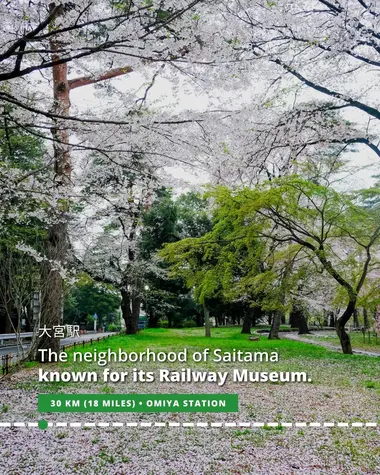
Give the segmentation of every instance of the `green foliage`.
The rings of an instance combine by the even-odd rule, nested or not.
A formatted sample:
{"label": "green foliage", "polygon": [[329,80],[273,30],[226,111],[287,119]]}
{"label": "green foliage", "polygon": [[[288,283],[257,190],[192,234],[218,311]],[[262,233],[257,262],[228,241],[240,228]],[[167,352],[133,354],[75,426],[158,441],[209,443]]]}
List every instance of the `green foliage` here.
{"label": "green foliage", "polygon": [[132,4],[133,6],[132,0],[110,0],[110,3],[112,7],[113,8],[120,13],[127,13],[130,11]]}
{"label": "green foliage", "polygon": [[[332,188],[315,183],[294,175],[266,183],[253,189],[234,190],[222,189],[215,190],[214,197],[222,213],[234,214],[234,226],[241,234],[241,239],[251,239],[254,234],[265,242],[276,244],[277,250],[272,254],[274,262],[295,256],[310,260],[310,255],[316,257],[332,277],[337,278],[336,274],[344,270],[344,274],[350,285],[357,286],[362,274],[361,258],[365,256],[367,246],[376,245],[379,241],[379,211],[370,210],[363,206],[363,197],[365,192],[348,193],[339,192]],[[335,268],[331,263],[336,260],[336,246],[349,247],[350,251],[346,257],[341,256]]]}
{"label": "green foliage", "polygon": [[209,210],[210,205],[207,198],[199,193],[189,192],[179,196],[175,202],[177,207],[177,213],[178,219],[177,224],[179,236],[180,238],[189,237],[200,237],[212,229],[212,223]]}
{"label": "green foliage", "polygon": [[121,330],[121,326],[113,323],[112,323],[108,325],[107,331],[112,332],[120,332]]}
{"label": "green foliage", "polygon": [[[207,213],[207,201],[199,195],[194,193],[187,193],[174,200],[171,190],[162,189],[157,191],[157,196],[152,206],[143,218],[143,226],[139,244],[141,257],[147,260],[151,260],[164,244],[178,241],[182,236],[195,235],[201,235],[205,230],[210,228],[210,219]],[[145,274],[144,281],[148,288],[144,290],[143,305],[149,316],[149,326],[158,326],[160,320],[167,321],[169,326],[182,326],[183,320],[192,321],[200,314],[198,306],[184,284],[183,279],[179,277],[169,278],[166,274],[167,264],[163,262],[157,262],[160,271]]]}
{"label": "green foliage", "polygon": [[[172,277],[182,277],[188,287],[194,289],[195,296],[200,303],[215,297],[228,301],[247,299],[251,306],[260,305],[262,309],[289,311],[292,303],[284,297],[314,278],[316,272],[323,269],[328,277],[333,279],[339,284],[340,300],[347,301],[347,296],[360,291],[369,295],[370,289],[366,277],[365,261],[368,249],[380,245],[379,208],[365,206],[366,197],[378,194],[376,189],[353,192],[340,192],[332,187],[321,184],[323,178],[310,180],[298,175],[293,175],[263,183],[254,188],[232,189],[219,186],[209,193],[215,203],[213,229],[201,237],[184,239],[176,243],[167,244],[160,254],[170,265]],[[309,166],[308,173],[313,170]]]}
{"label": "green foliage", "polygon": [[376,178],[377,180],[374,186],[366,190],[363,190],[362,194],[365,206],[371,208],[379,208],[380,206],[380,175],[376,175],[372,178]]}
{"label": "green foliage", "polygon": [[99,318],[97,325],[112,324],[119,325],[119,316],[118,312],[120,305],[120,297],[117,291],[108,285],[94,283],[85,273],[78,282],[67,290],[65,298],[64,315],[65,323],[77,323],[85,322],[89,329],[93,329],[93,316],[96,312]]}
{"label": "green foliage", "polygon": [[164,188],[156,191],[157,197],[151,208],[143,217],[143,227],[139,244],[140,249],[140,253],[143,258],[148,258],[166,242],[172,242],[178,240],[177,228],[178,210],[173,200],[171,191]]}
{"label": "green foliage", "polygon": [[261,244],[256,240],[253,245],[248,246],[245,240],[240,238],[240,226],[236,226],[234,212],[227,213],[225,208],[217,207],[214,218],[213,229],[205,228],[206,233],[200,237],[184,239],[176,243],[166,245],[160,254],[171,266],[171,275],[183,278],[188,288],[193,289],[197,301],[202,304],[211,299],[229,302],[241,299],[242,295],[248,298],[246,290],[242,284],[242,278],[249,268],[250,275],[256,275],[260,263],[259,256],[261,252]]}
{"label": "green foliage", "polygon": [[190,319],[190,320],[187,319],[182,322],[182,327],[185,328],[192,328],[196,327],[196,322],[194,320]]}
{"label": "green foliage", "polygon": [[159,9],[156,12],[157,20],[161,20],[164,21],[168,20],[171,15],[171,13],[169,10]]}
{"label": "green foliage", "polygon": [[0,129],[0,161],[3,164],[7,163],[13,167],[25,170],[35,170],[43,166],[44,161],[43,160],[46,150],[44,143],[41,139],[19,128],[10,127],[11,123],[7,119],[5,114],[3,123]]}

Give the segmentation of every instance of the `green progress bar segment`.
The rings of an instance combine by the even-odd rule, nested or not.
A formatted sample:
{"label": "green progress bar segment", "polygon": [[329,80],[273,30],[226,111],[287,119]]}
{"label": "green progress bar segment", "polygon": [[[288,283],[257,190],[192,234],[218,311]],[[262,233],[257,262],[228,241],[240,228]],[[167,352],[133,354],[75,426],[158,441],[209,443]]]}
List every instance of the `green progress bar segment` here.
{"label": "green progress bar segment", "polygon": [[61,413],[66,412],[70,413],[77,412],[89,413],[108,412],[130,412],[149,413],[164,412],[168,413],[183,412],[219,412],[221,413],[238,412],[238,394],[164,394],[38,394],[38,410],[42,413]]}

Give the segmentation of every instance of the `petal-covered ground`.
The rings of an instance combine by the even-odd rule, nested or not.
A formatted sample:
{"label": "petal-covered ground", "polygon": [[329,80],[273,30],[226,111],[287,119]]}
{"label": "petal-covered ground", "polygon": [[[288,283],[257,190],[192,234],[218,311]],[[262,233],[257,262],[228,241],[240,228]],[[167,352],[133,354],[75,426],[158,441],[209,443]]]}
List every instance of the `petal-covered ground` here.
{"label": "petal-covered ground", "polygon": [[[38,367],[24,369],[5,379],[0,384],[1,422],[35,422],[42,418],[51,422],[110,423],[105,427],[49,427],[46,431],[35,428],[1,427],[0,473],[13,475],[30,474],[97,474],[124,475],[251,474],[285,475],[296,474],[380,474],[380,431],[379,362],[377,358],[338,355],[323,348],[288,341],[279,343],[278,352],[283,355],[275,370],[306,370],[312,379],[312,383],[263,384],[227,382],[223,388],[211,383],[119,383],[115,384],[85,383],[38,383]],[[37,410],[37,394],[46,392],[79,393],[228,393],[239,394],[239,413],[140,414],[128,413],[69,413],[39,414]],[[156,427],[113,427],[112,423],[142,422],[182,422],[194,423],[194,427]],[[293,422],[293,427],[252,427],[256,422]],[[217,370],[248,367],[246,363],[220,363]],[[321,427],[294,427],[297,422],[321,422]],[[377,427],[351,427],[354,422],[377,423]],[[237,423],[234,427],[210,427],[215,422]],[[108,366],[115,371],[125,370],[126,364],[113,363]],[[255,364],[255,369],[273,369],[273,364]],[[46,365],[44,369],[63,370],[60,365]],[[180,369],[184,364],[172,363],[169,369]],[[350,427],[336,427],[339,422],[348,422]],[[323,427],[324,422],[334,422],[334,427]],[[227,344],[214,339],[213,344],[222,346]],[[240,427],[239,423],[250,423],[251,427]],[[145,369],[160,367],[144,364]],[[86,367],[93,370],[98,368],[93,364]],[[196,426],[207,421],[208,427]],[[216,369],[211,363],[208,369]],[[181,347],[187,344],[181,341]],[[172,341],[170,349],[175,347]]]}

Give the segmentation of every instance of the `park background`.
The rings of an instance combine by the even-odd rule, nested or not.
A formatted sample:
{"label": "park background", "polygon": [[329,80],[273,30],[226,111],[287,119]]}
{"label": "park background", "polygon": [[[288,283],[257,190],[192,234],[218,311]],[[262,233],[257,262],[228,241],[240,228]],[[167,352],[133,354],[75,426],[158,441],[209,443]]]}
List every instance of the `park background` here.
{"label": "park background", "polygon": [[[18,0],[0,3],[0,148],[0,319],[2,370],[0,389],[1,468],[3,473],[212,474],[379,473],[379,372],[380,294],[379,119],[380,13],[378,1],[346,0],[275,1],[223,0],[83,0],[64,2]],[[221,389],[211,384],[93,385],[89,384],[37,383],[40,350],[67,351],[110,348],[141,352],[148,347],[164,351],[214,349],[280,352],[279,371],[307,371],[313,382],[306,384],[228,384]],[[240,399],[240,414],[106,414],[44,414],[49,428],[38,429],[37,397],[41,392],[150,393],[237,393]],[[58,371],[74,369],[62,364],[43,364],[44,368]],[[270,371],[273,365],[254,364],[259,371]],[[97,369],[91,364],[78,366],[84,370]]]}

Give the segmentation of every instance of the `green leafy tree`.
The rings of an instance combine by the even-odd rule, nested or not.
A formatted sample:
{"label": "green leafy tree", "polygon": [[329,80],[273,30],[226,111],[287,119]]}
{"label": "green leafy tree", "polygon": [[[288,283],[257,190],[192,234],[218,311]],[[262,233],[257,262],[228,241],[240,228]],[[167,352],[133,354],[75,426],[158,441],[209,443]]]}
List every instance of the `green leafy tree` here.
{"label": "green leafy tree", "polygon": [[[186,193],[174,200],[171,190],[163,188],[157,193],[157,197],[143,219],[143,227],[140,240],[140,252],[142,257],[147,260],[152,260],[164,244],[178,241],[185,234],[196,235],[203,232],[203,229],[210,228],[211,222],[207,214],[207,202],[200,195],[193,193]],[[181,277],[169,278],[167,274],[167,264],[157,260],[157,267],[156,272],[148,272],[145,276],[145,294],[142,302],[149,317],[149,326],[158,326],[159,320],[168,321],[168,326],[180,326],[185,322],[190,322],[195,317],[200,324],[200,310],[198,305],[187,288]]]}
{"label": "green leafy tree", "polygon": [[369,191],[347,192],[338,192],[330,186],[326,186],[307,180],[297,175],[293,175],[265,183],[253,189],[230,190],[226,188],[218,188],[214,194],[215,199],[234,215],[236,232],[241,234],[239,238],[244,239],[249,235],[273,243],[281,253],[296,252],[298,261],[313,262],[319,265],[327,275],[335,281],[345,294],[345,310],[336,322],[336,328],[344,353],[353,353],[349,336],[345,330],[345,326],[354,313],[360,296],[372,267],[378,265],[375,258],[380,239],[379,209],[364,207],[364,199]]}
{"label": "green leafy tree", "polygon": [[119,319],[120,297],[117,291],[108,285],[96,283],[84,274],[77,283],[69,288],[66,294],[64,312],[64,319],[65,323],[74,324],[85,323],[88,327],[93,328],[93,320],[89,319],[96,313],[99,317],[98,326],[114,324],[119,325]]}
{"label": "green leafy tree", "polygon": [[215,212],[213,228],[200,237],[184,239],[178,242],[166,245],[160,254],[171,266],[171,275],[183,278],[188,288],[193,290],[196,300],[203,305],[206,313],[210,311],[214,314],[225,312],[239,317],[244,314],[243,333],[250,333],[251,323],[262,317],[262,297],[259,290],[255,288],[252,280],[260,271],[262,264],[262,245],[257,239],[252,240],[242,239],[239,227],[235,227],[235,216],[232,209],[229,213],[220,205]]}

